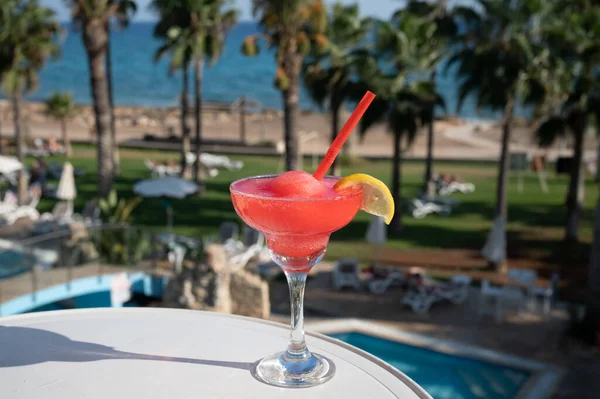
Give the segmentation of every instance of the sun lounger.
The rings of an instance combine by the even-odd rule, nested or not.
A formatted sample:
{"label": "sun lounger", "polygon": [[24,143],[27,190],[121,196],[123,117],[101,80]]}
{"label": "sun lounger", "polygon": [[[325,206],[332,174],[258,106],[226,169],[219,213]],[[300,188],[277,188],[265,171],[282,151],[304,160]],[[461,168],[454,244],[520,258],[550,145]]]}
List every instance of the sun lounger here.
{"label": "sun lounger", "polygon": [[411,203],[411,213],[414,218],[420,219],[430,214],[434,214],[447,215],[451,214],[451,210],[452,208],[448,205],[440,205],[434,202],[427,201],[420,199],[413,199]]}
{"label": "sun lounger", "polygon": [[[212,169],[219,169],[238,170],[243,167],[243,161],[232,161],[229,157],[222,155],[217,155],[206,153],[200,153],[200,161],[205,168]],[[186,153],[186,162],[191,165],[195,163],[196,159],[196,155],[193,153]]]}
{"label": "sun lounger", "polygon": [[73,204],[70,202],[58,202],[53,208],[52,212],[42,214],[38,222],[33,225],[33,232],[36,234],[47,234],[57,229],[64,224],[70,223],[73,219]]}
{"label": "sun lounger", "polygon": [[39,212],[33,207],[27,205],[22,206],[14,206],[10,209],[4,208],[0,217],[1,217],[5,225],[12,225],[20,219],[24,218],[28,218],[32,220],[37,220],[40,216]]}
{"label": "sun lounger", "polygon": [[427,312],[434,303],[444,300],[447,300],[455,304],[461,304],[467,299],[469,286],[472,279],[468,276],[454,276],[450,282],[446,283],[442,283],[428,278],[424,275],[416,274],[409,279],[409,289],[402,299],[402,303],[411,307],[414,312],[419,314]]}
{"label": "sun lounger", "polygon": [[386,292],[390,286],[391,286],[395,283],[402,283],[404,280],[404,276],[401,272],[397,271],[393,271],[386,276],[382,278],[375,278],[370,280],[367,284],[370,292],[374,294],[382,294]]}
{"label": "sun lounger", "polygon": [[449,195],[453,193],[458,192],[465,194],[471,193],[475,191],[475,187],[473,183],[450,182],[451,183],[441,183],[439,190],[439,194],[445,196]]}

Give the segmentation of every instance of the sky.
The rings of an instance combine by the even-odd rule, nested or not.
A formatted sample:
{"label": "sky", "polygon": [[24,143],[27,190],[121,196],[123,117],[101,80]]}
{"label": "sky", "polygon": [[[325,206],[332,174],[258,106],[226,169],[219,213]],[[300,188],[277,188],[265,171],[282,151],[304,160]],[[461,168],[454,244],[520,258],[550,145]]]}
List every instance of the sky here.
{"label": "sky", "polygon": [[[338,1],[347,4],[351,4],[358,3],[362,14],[366,16],[372,16],[385,19],[387,18],[404,3],[402,0],[325,0],[325,3],[332,4]],[[42,4],[55,10],[60,21],[69,21],[69,13],[65,5],[65,0],[41,0]],[[134,18],[135,21],[152,21],[156,19],[152,12],[148,9],[148,5],[152,0],[137,0],[138,10]],[[234,5],[241,11],[241,20],[252,20],[251,9],[252,0],[233,0]]]}

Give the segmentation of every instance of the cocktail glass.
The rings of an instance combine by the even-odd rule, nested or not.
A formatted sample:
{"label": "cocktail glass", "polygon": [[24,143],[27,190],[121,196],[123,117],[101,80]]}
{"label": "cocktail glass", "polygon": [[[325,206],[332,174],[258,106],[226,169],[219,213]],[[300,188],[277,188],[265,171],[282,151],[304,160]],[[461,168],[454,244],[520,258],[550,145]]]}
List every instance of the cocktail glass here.
{"label": "cocktail glass", "polygon": [[[295,197],[275,197],[264,188],[278,175],[252,177],[236,181],[230,186],[233,204],[236,211],[246,224],[264,233],[272,259],[284,270],[289,286],[291,306],[291,332],[289,344],[286,350],[264,358],[255,365],[252,371],[256,378],[268,384],[283,387],[308,387],[321,384],[331,379],[335,373],[335,366],[332,361],[321,355],[311,353],[306,345],[303,321],[303,299],[307,275],[313,266],[320,261],[325,253],[330,234],[348,224],[353,218],[361,206],[363,194],[360,187],[344,190],[328,197],[311,198]],[[322,184],[331,188],[338,179],[325,177]]]}

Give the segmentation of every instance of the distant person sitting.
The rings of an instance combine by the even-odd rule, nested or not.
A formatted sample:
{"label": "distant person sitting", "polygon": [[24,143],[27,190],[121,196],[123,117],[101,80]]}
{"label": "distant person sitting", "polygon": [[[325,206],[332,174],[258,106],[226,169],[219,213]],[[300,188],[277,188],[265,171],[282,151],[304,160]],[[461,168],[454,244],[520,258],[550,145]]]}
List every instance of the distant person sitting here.
{"label": "distant person sitting", "polygon": [[55,138],[51,137],[48,141],[48,149],[52,154],[61,153],[62,153],[63,149],[63,146],[59,144]]}
{"label": "distant person sitting", "polygon": [[464,183],[464,182],[460,177],[455,175],[451,175],[450,177],[450,181],[451,183],[453,182],[460,183]]}

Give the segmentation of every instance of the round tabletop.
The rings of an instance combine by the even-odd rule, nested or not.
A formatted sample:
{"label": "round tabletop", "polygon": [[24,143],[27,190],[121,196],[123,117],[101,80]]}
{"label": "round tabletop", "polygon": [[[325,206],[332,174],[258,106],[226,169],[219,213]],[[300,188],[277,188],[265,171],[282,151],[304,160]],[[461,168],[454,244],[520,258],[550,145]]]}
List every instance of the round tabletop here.
{"label": "round tabletop", "polygon": [[0,318],[0,398],[39,398],[50,399],[83,398],[114,399],[133,397],[146,399],[163,398],[309,398],[313,399],[338,397],[359,398],[431,398],[417,384],[388,364],[352,346],[320,334],[307,333],[307,342],[311,350],[325,355],[335,362],[337,372],[334,378],[321,386],[304,389],[283,389],[264,384],[254,379],[250,371],[251,365],[262,357],[284,349],[288,342],[289,326],[262,320],[208,312],[166,309],[122,309],[89,309],[36,313]]}

